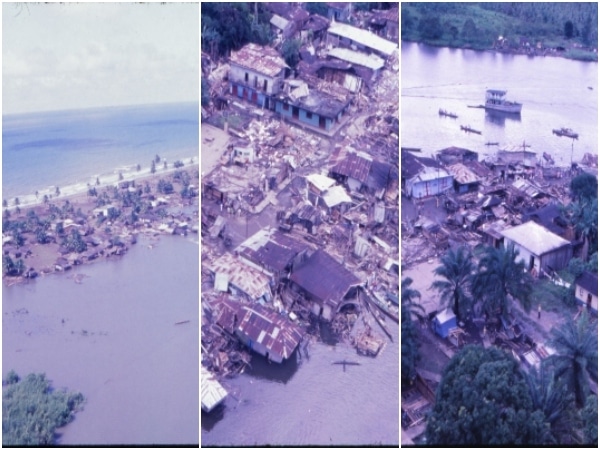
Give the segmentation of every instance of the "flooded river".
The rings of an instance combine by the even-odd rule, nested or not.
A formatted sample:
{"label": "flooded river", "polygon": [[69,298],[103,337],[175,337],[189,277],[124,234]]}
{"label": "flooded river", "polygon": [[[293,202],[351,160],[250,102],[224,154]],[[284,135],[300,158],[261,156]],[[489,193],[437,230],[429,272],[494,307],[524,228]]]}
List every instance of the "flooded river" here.
{"label": "flooded river", "polygon": [[[234,379],[226,380],[222,383],[230,393],[224,404],[209,414],[202,413],[201,446],[288,445],[294,446],[315,445],[399,445],[399,363],[398,326],[388,321],[388,326],[392,331],[394,342],[389,342],[377,358],[360,357],[353,348],[342,343],[335,346],[315,342],[308,347],[309,358],[300,361],[290,360],[281,365],[267,363],[264,358],[257,355],[253,356],[252,370]],[[344,359],[359,362],[361,366],[348,366],[344,373],[343,366],[331,364]],[[376,332],[383,335],[380,329],[374,328]]]}
{"label": "flooded river", "polygon": [[[554,158],[557,165],[568,166],[571,161],[580,161],[585,153],[597,154],[598,130],[598,65],[594,62],[582,62],[553,57],[534,57],[434,47],[412,43],[401,43],[401,108],[402,146],[422,148],[424,153],[430,155],[438,150],[454,145],[480,152],[480,159],[493,154],[499,147],[485,145],[486,142],[498,142],[500,146],[521,145],[525,142],[541,158],[543,152],[549,152]],[[507,90],[507,98],[524,104],[521,116],[487,112],[481,109],[467,107],[484,104],[486,88]],[[562,127],[571,128],[580,135],[578,140],[555,136],[551,131]],[[482,135],[467,134],[460,130],[460,125],[468,125],[477,130],[482,131]],[[456,113],[459,117],[455,119],[437,116],[440,108]]]}
{"label": "flooded river", "polygon": [[[75,421],[63,428],[58,443],[64,445],[93,444],[191,444],[199,442],[199,333],[198,244],[182,237],[163,237],[151,250],[143,238],[120,260],[102,261],[88,266],[78,267],[64,274],[48,276],[26,285],[3,287],[2,295],[3,311],[3,376],[12,368],[22,376],[32,372],[45,372],[55,387],[79,391],[86,397],[85,409],[76,415]],[[84,275],[82,283],[78,285],[73,278],[74,273]]]}

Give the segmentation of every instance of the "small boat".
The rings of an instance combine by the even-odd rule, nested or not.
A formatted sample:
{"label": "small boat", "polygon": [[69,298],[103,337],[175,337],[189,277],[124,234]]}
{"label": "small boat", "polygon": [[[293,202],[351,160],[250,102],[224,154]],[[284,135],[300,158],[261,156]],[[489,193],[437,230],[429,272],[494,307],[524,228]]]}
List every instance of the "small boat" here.
{"label": "small boat", "polygon": [[557,129],[553,129],[552,132],[559,137],[564,136],[574,139],[578,139],[578,133],[574,132],[571,128],[564,128]]}
{"label": "small boat", "polygon": [[517,102],[509,101],[505,99],[506,91],[502,90],[488,89],[486,92],[486,99],[485,108],[487,109],[505,112],[508,113],[521,114],[522,104]]}
{"label": "small boat", "polygon": [[455,119],[458,118],[458,117],[459,116],[454,113],[447,111],[443,109],[439,109],[439,115],[442,116],[453,118]]}
{"label": "small boat", "polygon": [[464,126],[462,125],[460,126],[461,130],[462,130],[466,132],[480,134],[481,136],[482,132],[474,129],[469,126]]}
{"label": "small boat", "polygon": [[488,146],[497,146],[500,144],[497,142],[486,142],[485,145]]}

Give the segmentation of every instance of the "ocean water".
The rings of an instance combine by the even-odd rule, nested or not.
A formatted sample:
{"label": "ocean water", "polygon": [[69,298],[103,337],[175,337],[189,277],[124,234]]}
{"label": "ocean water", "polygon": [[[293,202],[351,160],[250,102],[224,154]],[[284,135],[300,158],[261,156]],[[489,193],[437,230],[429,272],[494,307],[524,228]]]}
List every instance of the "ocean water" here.
{"label": "ocean water", "polygon": [[151,161],[157,154],[164,160],[170,163],[180,159],[187,163],[192,156],[197,163],[199,152],[199,104],[187,103],[104,108],[10,115],[2,117],[2,197],[10,202],[17,196],[23,205],[23,197],[32,196],[37,190],[39,195],[52,194],[57,186],[64,192],[78,188],[84,190],[88,182],[94,184],[98,176],[103,183],[112,180],[121,172],[126,174],[135,170],[138,163],[144,170],[149,170]]}

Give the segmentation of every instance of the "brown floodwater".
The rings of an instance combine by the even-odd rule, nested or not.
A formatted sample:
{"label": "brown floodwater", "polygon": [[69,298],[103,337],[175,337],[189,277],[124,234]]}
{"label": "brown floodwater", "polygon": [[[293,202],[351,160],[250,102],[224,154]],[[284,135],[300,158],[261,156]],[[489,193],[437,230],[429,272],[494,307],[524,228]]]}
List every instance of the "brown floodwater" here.
{"label": "brown floodwater", "polygon": [[[250,370],[240,376],[222,381],[229,394],[224,403],[209,413],[201,412],[201,446],[342,446],[399,446],[399,325],[387,320],[393,339],[376,358],[362,357],[347,343],[332,344],[323,342],[313,342],[308,347],[308,356],[301,351],[282,364],[271,364],[262,356],[253,353]],[[362,364],[344,368],[332,363],[345,360]],[[378,335],[383,333],[376,329]]]}
{"label": "brown floodwater", "polygon": [[[74,269],[64,274],[46,276],[25,285],[4,286],[2,292],[2,375],[14,368],[21,377],[31,372],[45,372],[55,387],[81,392],[87,398],[83,411],[78,412],[74,421],[60,430],[57,443],[62,445],[159,444],[198,444],[199,433],[199,263],[197,242],[181,237],[163,237],[151,250],[142,238],[122,259],[104,261]],[[83,283],[77,284],[73,278],[74,274],[84,274]]]}

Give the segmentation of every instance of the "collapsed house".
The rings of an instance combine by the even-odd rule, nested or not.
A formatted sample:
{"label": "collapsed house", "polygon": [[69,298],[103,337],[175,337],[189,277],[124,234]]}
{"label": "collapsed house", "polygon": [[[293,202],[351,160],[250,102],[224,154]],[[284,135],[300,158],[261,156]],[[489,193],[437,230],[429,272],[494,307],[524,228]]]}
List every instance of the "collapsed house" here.
{"label": "collapsed house", "polygon": [[343,99],[315,89],[311,89],[305,82],[298,80],[290,80],[286,86],[296,87],[288,92],[282,90],[274,100],[275,110],[281,117],[295,122],[299,124],[309,126],[316,130],[320,130],[331,131],[335,124],[340,123],[350,104],[351,99],[347,98]]}
{"label": "collapsed house", "polygon": [[438,151],[436,156],[438,160],[447,165],[451,165],[457,163],[475,162],[478,161],[478,153],[464,148],[459,147],[451,146]]}
{"label": "collapsed house", "polygon": [[313,302],[312,313],[330,322],[341,307],[344,299],[356,299],[358,287],[363,284],[358,278],[324,251],[319,249],[293,269],[290,279],[295,289],[305,294],[307,298]]}
{"label": "collapsed house", "polygon": [[207,413],[210,412],[224,401],[228,394],[228,393],[218,381],[214,375],[203,366],[201,366],[201,409]]}
{"label": "collapsed house", "polygon": [[274,362],[281,363],[292,356],[294,351],[306,333],[304,329],[275,312],[258,304],[249,305],[227,300],[222,300],[223,305],[216,319],[216,323],[229,334],[234,335],[245,345],[257,353]]}
{"label": "collapsed house", "polygon": [[399,10],[397,6],[388,10],[376,10],[372,11],[372,16],[369,21],[370,26],[376,34],[393,42],[399,42]]}
{"label": "collapsed house", "polygon": [[246,264],[242,259],[234,256],[229,253],[225,253],[214,261],[208,264],[208,268],[214,274],[214,286],[216,291],[221,292],[230,292],[235,296],[242,296],[253,302],[259,301],[268,302],[272,300],[270,273],[265,273],[259,269]]}
{"label": "collapsed house", "polygon": [[260,230],[252,236],[239,245],[235,252],[241,258],[245,259],[246,263],[260,270],[268,270],[276,282],[283,280],[289,273],[294,265],[300,263],[306,256],[308,251],[312,249],[308,244],[299,241],[273,228],[266,228]]}

